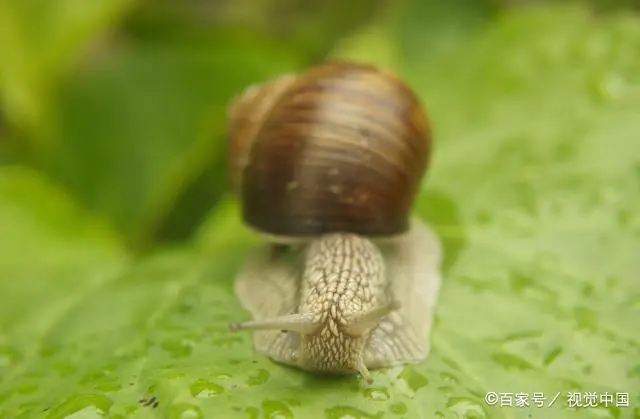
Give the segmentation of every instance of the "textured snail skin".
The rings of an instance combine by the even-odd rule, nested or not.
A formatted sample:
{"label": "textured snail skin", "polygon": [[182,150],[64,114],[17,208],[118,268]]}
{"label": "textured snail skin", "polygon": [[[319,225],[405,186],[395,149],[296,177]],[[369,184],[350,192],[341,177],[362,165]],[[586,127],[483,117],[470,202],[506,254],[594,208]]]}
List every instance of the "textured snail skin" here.
{"label": "textured snail skin", "polygon": [[442,252],[438,238],[432,230],[417,219],[412,222],[408,233],[396,241],[381,245],[363,237],[346,233],[334,233],[321,236],[301,247],[280,247],[270,244],[260,247],[248,258],[235,283],[235,292],[240,302],[252,315],[253,321],[230,324],[231,331],[253,330],[255,350],[278,362],[318,373],[333,374],[359,373],[368,382],[373,381],[369,370],[424,361],[430,350],[430,334],[441,278],[440,267]]}
{"label": "textured snail skin", "polygon": [[[368,336],[366,332],[373,328],[383,316],[392,312],[395,306],[385,293],[387,286],[383,256],[378,248],[369,240],[353,235],[336,233],[323,236],[311,242],[306,250],[304,270],[302,274],[299,313],[292,313],[279,318],[266,319],[259,325],[295,332],[303,331],[301,338],[301,346],[287,354],[299,367],[317,372],[336,373],[346,373],[360,371],[368,380],[370,376],[364,362],[363,355]],[[236,330],[257,325],[253,322],[233,326]]]}
{"label": "textured snail skin", "polygon": [[239,196],[244,223],[256,230],[274,236],[297,237],[311,237],[333,232],[348,232],[372,237],[397,235],[406,231],[412,206],[428,164],[431,152],[431,138],[428,122],[419,100],[409,87],[398,78],[373,66],[346,62],[331,62],[314,67],[299,75],[287,75],[260,86],[250,88],[233,103],[230,113],[229,177],[233,188]]}

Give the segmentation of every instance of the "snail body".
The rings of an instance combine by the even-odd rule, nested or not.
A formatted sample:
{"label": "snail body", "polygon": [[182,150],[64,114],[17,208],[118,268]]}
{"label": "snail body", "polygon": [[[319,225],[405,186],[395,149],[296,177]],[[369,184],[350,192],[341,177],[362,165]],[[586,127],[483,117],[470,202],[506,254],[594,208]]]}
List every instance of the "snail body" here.
{"label": "snail body", "polygon": [[247,90],[230,106],[228,172],[232,189],[239,199],[244,223],[267,239],[248,259],[236,279],[235,292],[241,304],[252,314],[254,320],[230,325],[231,330],[253,330],[255,349],[278,362],[315,372],[341,374],[358,372],[370,383],[370,369],[423,361],[429,353],[430,330],[440,283],[441,245],[431,227],[410,214],[431,153],[429,126],[421,106],[413,92],[395,76],[368,65],[336,61],[314,67],[299,75],[286,75]]}

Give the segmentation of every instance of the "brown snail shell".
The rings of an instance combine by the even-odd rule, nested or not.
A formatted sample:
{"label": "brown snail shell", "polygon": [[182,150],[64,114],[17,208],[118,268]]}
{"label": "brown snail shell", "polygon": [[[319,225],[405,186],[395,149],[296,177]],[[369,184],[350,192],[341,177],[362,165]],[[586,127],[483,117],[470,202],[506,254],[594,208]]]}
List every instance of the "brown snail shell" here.
{"label": "brown snail shell", "polygon": [[229,116],[228,174],[232,189],[240,197],[243,221],[249,226],[273,237],[310,237],[333,232],[347,232],[368,236],[392,236],[406,232],[409,227],[410,213],[431,156],[431,133],[426,115],[416,94],[398,77],[370,65],[350,62],[329,62],[311,68],[299,75],[286,75],[259,86],[252,86],[232,103]]}

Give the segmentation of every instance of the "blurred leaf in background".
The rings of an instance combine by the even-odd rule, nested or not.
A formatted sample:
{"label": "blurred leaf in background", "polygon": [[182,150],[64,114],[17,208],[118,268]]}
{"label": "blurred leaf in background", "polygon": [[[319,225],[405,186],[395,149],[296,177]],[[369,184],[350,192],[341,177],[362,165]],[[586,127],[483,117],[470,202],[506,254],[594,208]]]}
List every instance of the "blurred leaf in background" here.
{"label": "blurred leaf in background", "polygon": [[111,29],[113,22],[123,15],[132,2],[128,0],[112,0],[104,2],[69,0],[61,0],[54,2],[44,2],[37,0],[26,0],[22,1],[2,0],[0,4],[0,53],[2,57],[0,68],[0,87],[2,94],[3,110],[8,120],[26,131],[24,138],[26,152],[36,152],[37,149],[51,146],[48,130],[53,129],[52,113],[54,105],[50,96],[57,83],[93,38]]}
{"label": "blurred leaf in background", "polygon": [[[640,317],[637,250],[640,246],[640,59],[640,17],[631,2],[557,2],[500,0],[371,2],[235,1],[0,1],[0,220],[0,419],[101,417],[120,418],[299,417],[354,418],[546,418],[640,418],[640,342],[635,331]],[[250,335],[228,335],[227,323],[248,318],[232,294],[232,280],[255,240],[240,223],[236,202],[224,195],[225,112],[229,99],[250,84],[312,64],[325,56],[361,59],[391,68],[405,77],[424,100],[435,129],[435,155],[416,210],[440,232],[446,246],[445,281],[439,303],[431,357],[421,365],[377,372],[373,386],[365,386],[356,376],[329,381],[275,364],[253,352]],[[483,403],[483,395],[491,391],[562,395],[553,408],[496,408]],[[568,391],[629,394],[629,408],[614,405],[569,410],[566,405]],[[177,245],[161,250],[158,245],[167,239]]]}
{"label": "blurred leaf in background", "polygon": [[[223,156],[225,109],[229,99],[251,83],[262,81],[282,72],[297,70],[326,54],[334,39],[365,20],[376,3],[360,1],[338,9],[332,3],[292,1],[260,2],[149,1],[136,3],[113,0],[99,3],[68,0],[63,4],[46,3],[47,7],[38,7],[39,1],[20,2],[3,0],[1,13],[7,22],[0,53],[11,59],[2,66],[2,92],[11,119],[26,135],[15,135],[15,141],[25,141],[25,159],[46,172],[74,193],[87,208],[104,214],[124,233],[131,247],[140,250],[148,248],[158,239],[181,239],[192,233],[224,189]],[[37,25],[37,31],[28,25]]]}

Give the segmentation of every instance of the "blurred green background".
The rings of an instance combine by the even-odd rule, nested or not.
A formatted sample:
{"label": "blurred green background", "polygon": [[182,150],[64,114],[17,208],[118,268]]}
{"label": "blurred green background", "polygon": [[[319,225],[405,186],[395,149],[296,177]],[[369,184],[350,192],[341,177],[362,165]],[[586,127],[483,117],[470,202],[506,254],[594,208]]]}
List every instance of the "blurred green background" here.
{"label": "blurred green background", "polygon": [[[331,55],[340,43],[366,29],[377,31],[377,37],[362,58],[390,67],[408,78],[412,62],[430,60],[464,36],[473,36],[474,31],[505,9],[539,3],[533,0],[423,1],[354,1],[250,0],[230,1],[194,0],[135,0],[73,1],[3,0],[0,5],[1,98],[2,135],[0,162],[26,164],[39,170],[71,192],[84,207],[103,215],[119,229],[133,250],[144,250],[161,240],[182,240],[191,235],[224,191],[225,109],[230,99],[245,87],[287,71],[298,71]],[[631,7],[633,1],[594,1],[590,5],[594,11]],[[390,48],[396,49],[394,57],[379,57]]]}
{"label": "blurred green background", "polygon": [[[329,418],[640,418],[640,284],[640,23],[640,4],[633,0],[538,1],[532,0],[351,0],[0,0],[0,418],[228,418],[324,417]],[[435,129],[435,155],[415,211],[434,225],[446,245],[445,275],[431,356],[424,364],[377,374],[375,387],[367,388],[355,378],[323,381],[273,364],[252,352],[250,336],[227,336],[226,323],[248,317],[232,295],[232,279],[255,240],[241,227],[235,201],[228,197],[225,174],[226,106],[245,87],[285,72],[296,72],[330,57],[357,59],[389,68],[404,77],[422,97]],[[562,394],[557,407],[491,407],[482,400],[488,391]],[[613,393],[614,404],[569,409],[568,392]],[[629,407],[615,403],[617,394],[629,394]],[[157,409],[137,401],[156,396]]]}

